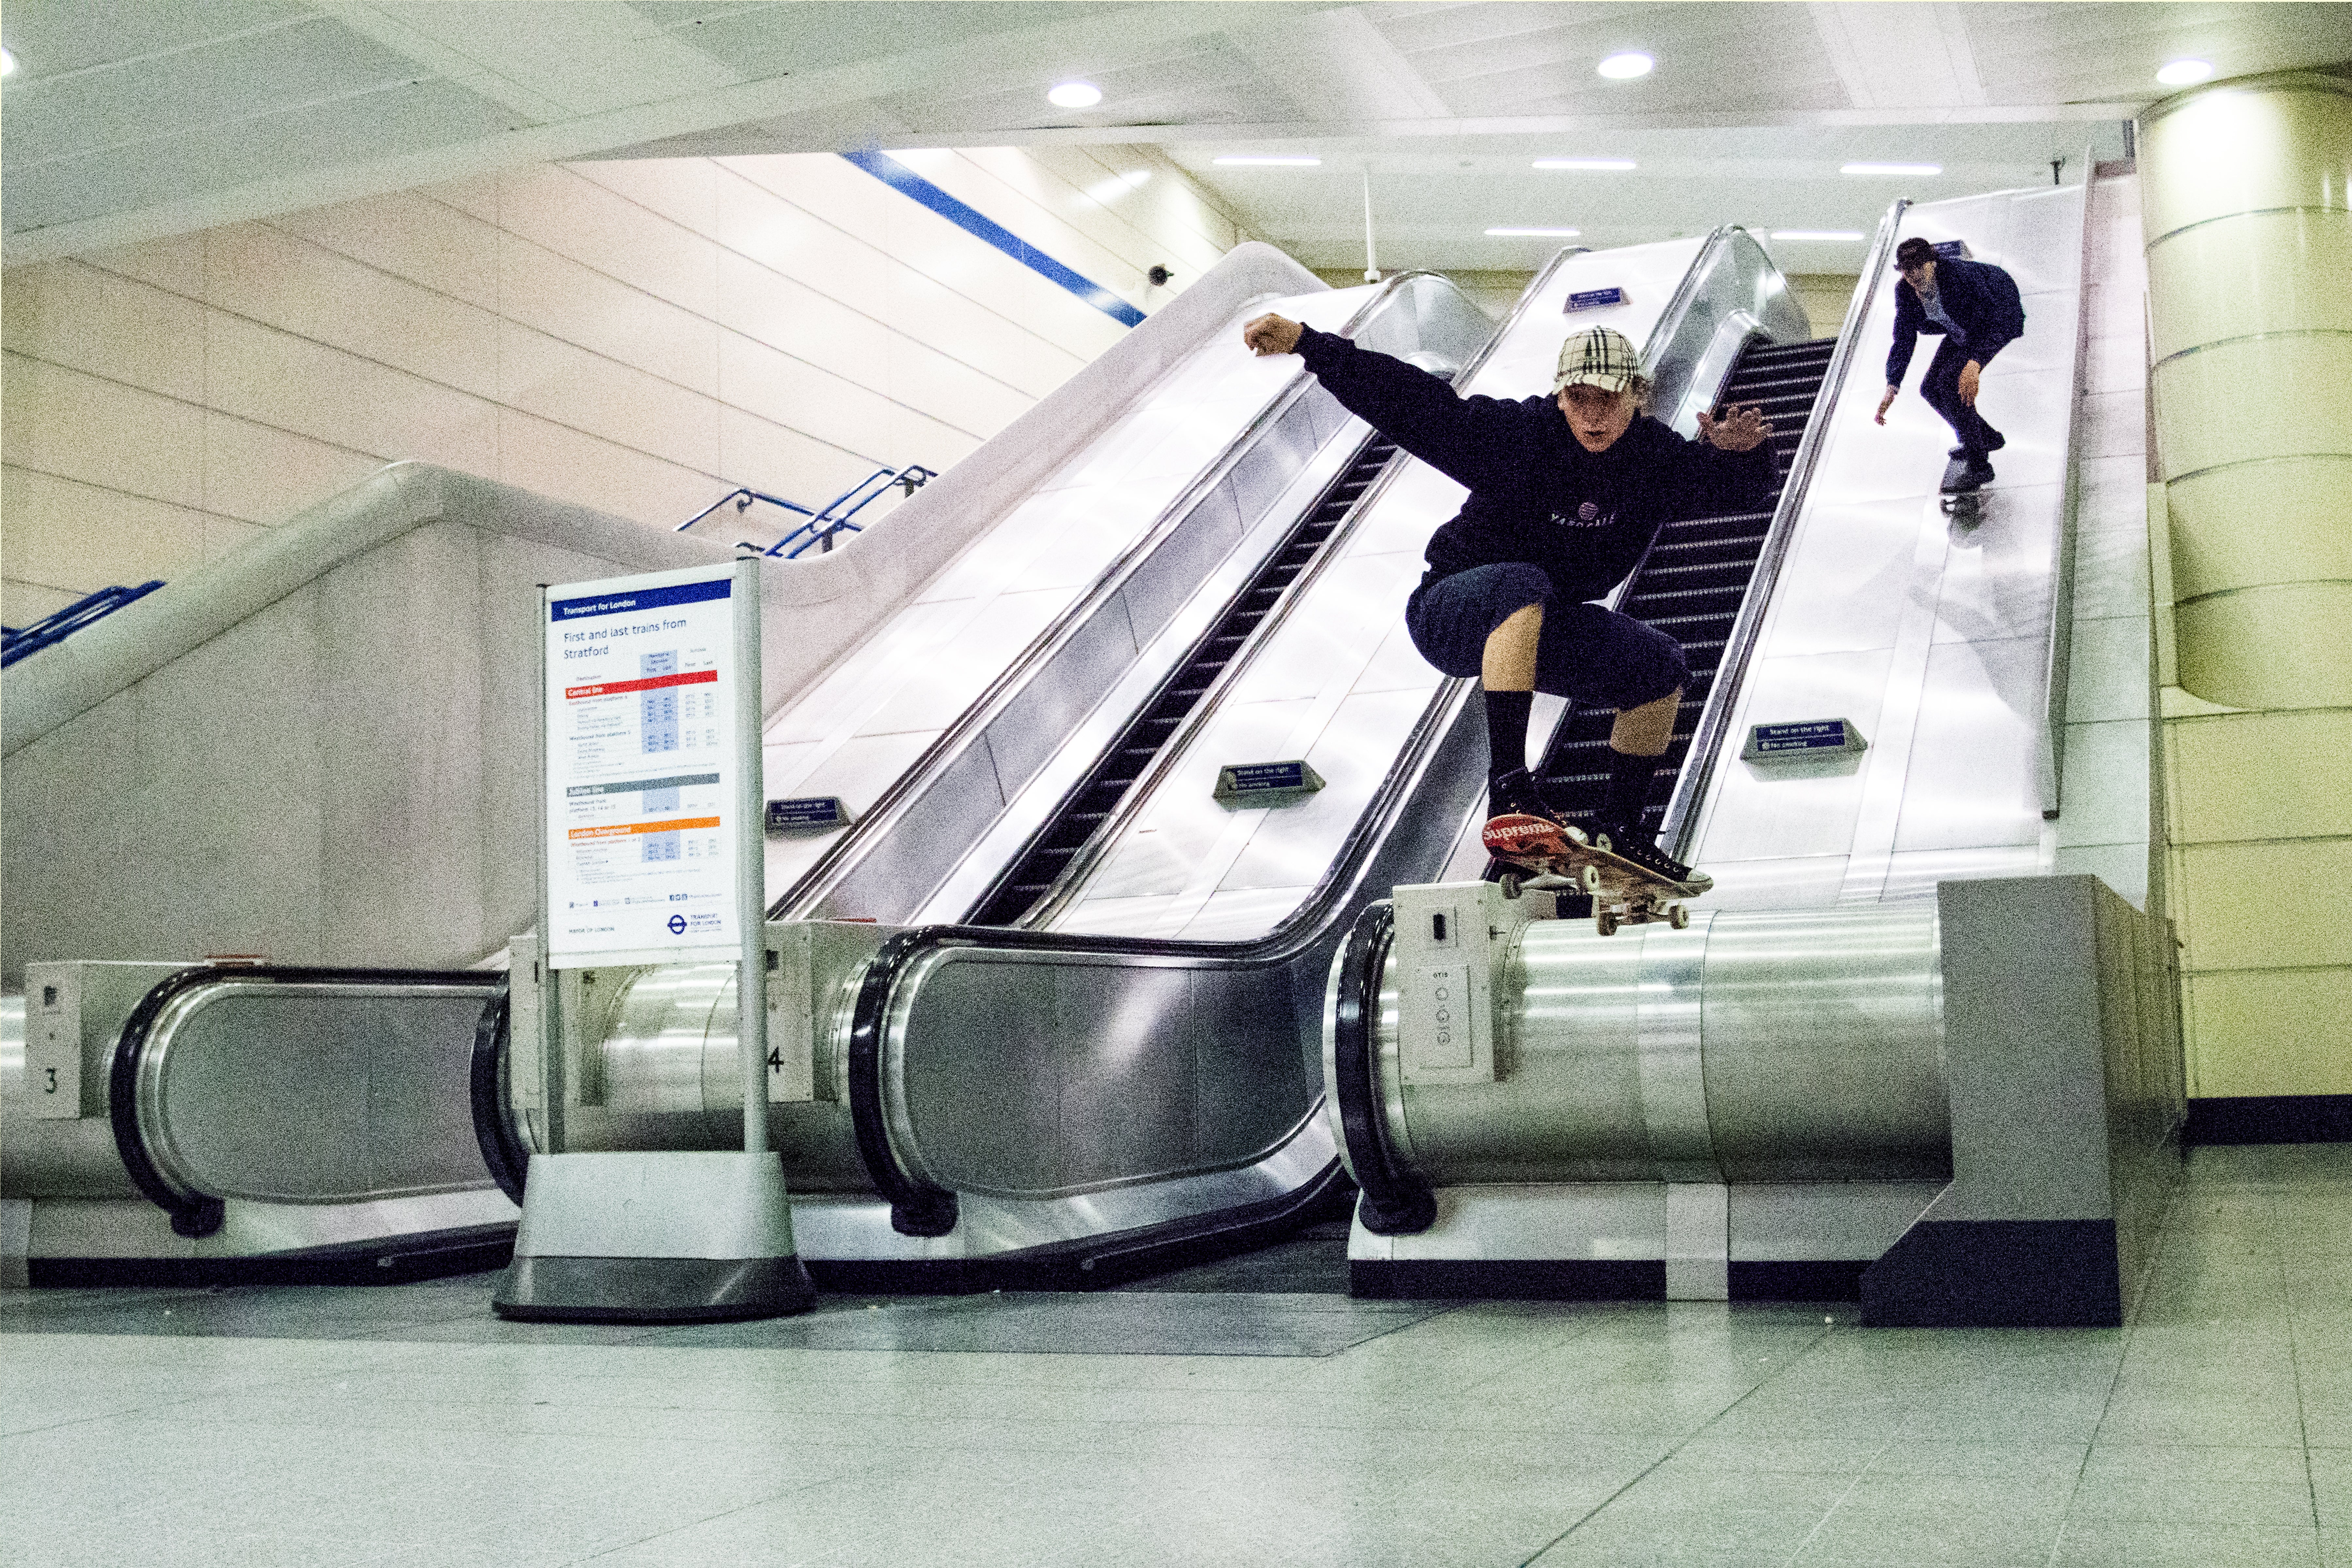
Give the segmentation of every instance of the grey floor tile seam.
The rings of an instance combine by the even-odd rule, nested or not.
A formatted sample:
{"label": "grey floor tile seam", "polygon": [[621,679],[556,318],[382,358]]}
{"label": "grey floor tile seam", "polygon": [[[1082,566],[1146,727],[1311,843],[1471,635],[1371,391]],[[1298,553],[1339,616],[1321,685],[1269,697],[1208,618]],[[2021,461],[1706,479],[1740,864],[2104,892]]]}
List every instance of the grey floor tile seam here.
{"label": "grey floor tile seam", "polygon": [[2305,1481],[2315,1541],[2320,1539],[2324,1526],[2319,1513],[2309,1421],[2309,1406],[2303,1369],[2303,1310],[2297,1293],[2286,1279],[2288,1261],[2279,1234],[2279,1211],[2284,1194],[2274,1189],[2268,1205],[2273,1222],[2269,1228],[2276,1267],[2286,1291],[2289,1327],[2288,1346],[2296,1397],[2297,1433],[2302,1444]]}
{"label": "grey floor tile seam", "polygon": [[[1832,1337],[1829,1332],[1818,1332],[1801,1350],[1784,1358],[1783,1363],[1695,1430],[1684,1436],[1664,1453],[1541,1545],[1517,1568],[1539,1568],[1540,1559],[1586,1524],[1604,1512],[1609,1507],[1738,1408],[1790,1371]],[[1848,1492],[1868,1468],[1867,1465],[1861,1467],[1848,1485]],[[1873,1462],[1885,1449],[1884,1444],[1873,1457]],[[1823,1521],[1834,1507],[1823,1512]],[[1822,1521],[1816,1521],[1816,1533]]]}
{"label": "grey floor tile seam", "polygon": [[[795,1493],[842,1483],[853,1476],[862,1476],[872,1465],[784,1486],[767,1495],[747,1500],[691,1521],[675,1521],[629,1541],[615,1543],[569,1560],[565,1568],[571,1568],[625,1552],[671,1535],[703,1527],[730,1517],[769,1505]],[[884,1461],[877,1458],[876,1466]]]}

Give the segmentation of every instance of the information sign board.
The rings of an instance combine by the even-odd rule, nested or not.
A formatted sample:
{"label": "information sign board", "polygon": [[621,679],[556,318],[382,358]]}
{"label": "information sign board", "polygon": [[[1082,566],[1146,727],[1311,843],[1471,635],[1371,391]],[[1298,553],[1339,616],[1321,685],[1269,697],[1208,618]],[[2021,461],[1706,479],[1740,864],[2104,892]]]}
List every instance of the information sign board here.
{"label": "information sign board", "polygon": [[571,967],[627,955],[641,963],[734,955],[740,943],[739,872],[759,865],[760,824],[743,820],[744,771],[760,757],[755,721],[747,734],[737,653],[739,594],[732,566],[717,566],[556,586],[544,594],[546,953],[551,966]]}
{"label": "information sign board", "polygon": [[1818,755],[1824,752],[1856,752],[1866,749],[1866,742],[1848,721],[1839,719],[1753,725],[1741,756],[1750,762],[1774,757]]}
{"label": "information sign board", "polygon": [[1563,307],[1563,313],[1572,313],[1580,310],[1621,306],[1629,302],[1629,296],[1623,288],[1615,286],[1569,293]]}

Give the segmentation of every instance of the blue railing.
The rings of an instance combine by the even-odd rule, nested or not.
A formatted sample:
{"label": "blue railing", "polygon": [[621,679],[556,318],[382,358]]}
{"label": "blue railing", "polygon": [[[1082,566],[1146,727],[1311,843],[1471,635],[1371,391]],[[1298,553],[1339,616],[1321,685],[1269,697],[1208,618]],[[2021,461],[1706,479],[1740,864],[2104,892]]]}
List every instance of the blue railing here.
{"label": "blue railing", "polygon": [[[762,552],[767,555],[793,559],[813,547],[829,552],[837,532],[862,531],[851,519],[895,485],[909,497],[937,473],[919,464],[897,469],[879,468],[817,510],[749,488],[736,489],[679,524],[675,531],[684,531],[731,502],[739,515],[756,502],[768,504],[806,519]],[[739,547],[751,547],[748,541]]]}
{"label": "blue railing", "polygon": [[100,589],[22,629],[0,627],[0,668],[62,640],[92,623],[163,586],[163,580],[152,580],[135,587],[117,585]]}

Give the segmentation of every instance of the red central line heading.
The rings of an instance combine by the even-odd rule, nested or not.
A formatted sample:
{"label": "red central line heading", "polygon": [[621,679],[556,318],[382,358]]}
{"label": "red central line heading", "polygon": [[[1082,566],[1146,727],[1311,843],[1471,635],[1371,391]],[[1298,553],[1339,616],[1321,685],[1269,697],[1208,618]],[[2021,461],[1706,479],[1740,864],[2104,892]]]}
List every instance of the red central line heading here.
{"label": "red central line heading", "polygon": [[717,682],[718,670],[709,669],[623,681],[596,683],[565,688],[564,694],[566,700],[617,695],[651,689],[693,684]]}

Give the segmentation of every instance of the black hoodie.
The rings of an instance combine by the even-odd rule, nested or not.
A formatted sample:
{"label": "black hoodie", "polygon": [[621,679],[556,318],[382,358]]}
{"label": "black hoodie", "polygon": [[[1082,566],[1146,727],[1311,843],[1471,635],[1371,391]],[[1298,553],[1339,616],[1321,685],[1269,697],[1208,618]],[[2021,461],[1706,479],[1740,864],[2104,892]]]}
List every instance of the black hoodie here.
{"label": "black hoodie", "polygon": [[1307,328],[1297,345],[1308,368],[1347,409],[1472,491],[1460,512],[1431,536],[1424,584],[1487,563],[1530,563],[1545,570],[1561,597],[1580,601],[1600,598],[1627,575],[1666,521],[1761,508],[1776,475],[1768,442],[1738,454],[1685,438],[1643,414],[1604,453],[1590,453],[1578,443],[1552,397],[1514,400],[1457,395],[1448,381],[1335,335]]}

